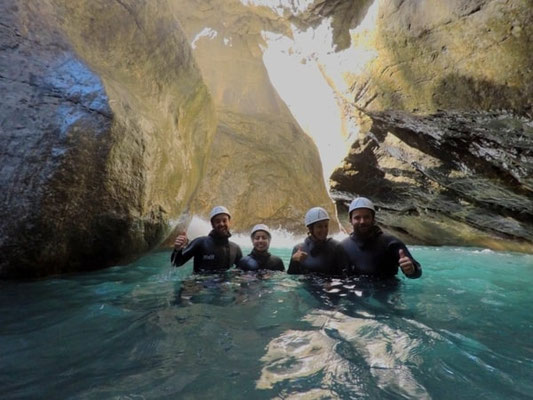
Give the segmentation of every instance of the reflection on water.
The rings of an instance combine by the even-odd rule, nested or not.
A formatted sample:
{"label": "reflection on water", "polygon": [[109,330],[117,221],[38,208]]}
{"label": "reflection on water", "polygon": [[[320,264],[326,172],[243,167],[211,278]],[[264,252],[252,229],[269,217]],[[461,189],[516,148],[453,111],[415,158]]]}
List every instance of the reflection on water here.
{"label": "reflection on water", "polygon": [[[0,381],[3,399],[57,398],[80,399],[196,399],[217,398],[240,399],[403,399],[407,398],[528,399],[533,391],[533,325],[527,304],[532,304],[533,256],[449,248],[414,248],[415,257],[424,264],[424,276],[417,280],[402,279],[386,283],[291,276],[276,271],[263,275],[231,271],[218,275],[192,275],[192,266],[170,268],[168,252],[150,254],[132,265],[95,272],[26,283],[0,282]],[[291,248],[276,253],[287,261]]]}
{"label": "reflection on water", "polygon": [[[343,281],[339,280],[323,280],[316,278],[305,278],[304,287],[311,295],[319,297],[326,309],[315,309],[301,318],[314,329],[302,330],[290,330],[283,333],[268,344],[266,353],[261,359],[264,365],[256,387],[260,389],[270,389],[281,382],[301,382],[303,387],[311,387],[309,391],[284,392],[284,398],[336,398],[339,394],[332,388],[341,387],[344,393],[349,388],[350,395],[364,397],[368,396],[368,383],[372,383],[381,390],[410,398],[426,399],[430,397],[423,385],[419,384],[411,370],[411,366],[419,366],[420,360],[415,354],[420,341],[410,339],[407,333],[400,329],[391,327],[388,320],[381,322],[391,312],[401,309],[400,281],[396,280],[385,282],[366,282],[355,279]],[[355,308],[353,303],[359,301],[361,308]],[[303,384],[307,380],[314,381],[313,385]],[[316,384],[320,386],[320,390],[315,389]],[[354,315],[348,315],[351,310]],[[356,374],[351,373],[355,368]]]}

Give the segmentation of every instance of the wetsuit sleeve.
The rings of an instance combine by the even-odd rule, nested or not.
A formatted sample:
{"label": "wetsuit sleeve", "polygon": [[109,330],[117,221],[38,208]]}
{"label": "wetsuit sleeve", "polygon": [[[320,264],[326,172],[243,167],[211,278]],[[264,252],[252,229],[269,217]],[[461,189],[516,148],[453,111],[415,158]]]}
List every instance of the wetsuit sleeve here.
{"label": "wetsuit sleeve", "polygon": [[284,271],[285,269],[285,267],[282,259],[277,257],[276,257],[275,261],[276,261],[272,269],[275,270],[280,271]]}
{"label": "wetsuit sleeve", "polygon": [[348,256],[342,244],[338,243],[336,246],[335,251],[335,263],[337,271],[335,272],[340,275],[347,276],[349,271],[349,261]]}
{"label": "wetsuit sleeve", "polygon": [[242,258],[237,262],[236,263],[236,268],[243,270],[247,270],[248,269],[247,262],[247,258],[245,257],[243,258]]}
{"label": "wetsuit sleeve", "polygon": [[[404,243],[399,240],[391,243],[390,249],[395,252],[395,258],[398,266],[399,264],[399,250],[402,249],[407,257],[411,259],[416,270],[410,275],[404,274],[407,278],[414,279],[419,278],[422,274],[422,269],[420,263],[414,259],[410,252],[407,248]],[[398,267],[400,270],[402,269]]]}
{"label": "wetsuit sleeve", "polygon": [[285,271],[285,264],[283,264],[283,260],[280,258],[276,266],[276,271]]}
{"label": "wetsuit sleeve", "polygon": [[243,258],[242,251],[240,247],[241,246],[237,246],[237,251],[235,260],[235,264],[238,265]]}
{"label": "wetsuit sleeve", "polygon": [[406,253],[409,258],[411,258],[412,261],[415,268],[415,270],[412,274],[408,275],[405,275],[409,278],[414,279],[421,277],[422,273],[422,268],[419,262],[414,259],[406,247]]}
{"label": "wetsuit sleeve", "polygon": [[173,265],[177,267],[181,266],[194,256],[199,242],[199,237],[190,243],[186,247],[179,250],[174,250],[171,255],[171,261]]}
{"label": "wetsuit sleeve", "polygon": [[302,271],[301,265],[300,263],[292,260],[292,254],[293,256],[296,252],[302,245],[298,245],[293,248],[291,255],[291,258],[287,272],[289,274],[302,274],[301,269]]}

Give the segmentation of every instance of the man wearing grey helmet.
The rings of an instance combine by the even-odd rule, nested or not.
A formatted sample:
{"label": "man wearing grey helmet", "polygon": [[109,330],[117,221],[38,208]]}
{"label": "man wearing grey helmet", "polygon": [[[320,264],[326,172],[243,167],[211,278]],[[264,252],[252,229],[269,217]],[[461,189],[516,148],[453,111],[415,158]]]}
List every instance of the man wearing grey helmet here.
{"label": "man wearing grey helmet", "polygon": [[342,247],[336,239],[328,238],[329,226],[329,215],[322,207],[313,207],[305,214],[305,224],[309,231],[308,236],[303,243],[296,245],[293,250],[288,270],[288,274],[304,274],[315,273],[323,275],[338,276],[343,274],[346,267],[346,256]]}
{"label": "man wearing grey helmet", "polygon": [[181,266],[187,262],[190,258],[194,257],[193,266],[195,272],[223,271],[238,263],[242,257],[242,252],[239,246],[235,243],[228,240],[231,235],[229,230],[231,225],[231,215],[225,206],[215,206],[210,213],[210,221],[213,229],[208,235],[194,239],[190,244],[185,232],[179,234],[174,243],[174,250],[171,256],[171,263],[176,266]]}
{"label": "man wearing grey helmet", "polygon": [[251,237],[253,248],[251,253],[240,260],[236,267],[245,271],[272,270],[284,271],[284,266],[283,261],[279,257],[271,255],[268,251],[270,246],[271,234],[267,225],[263,224],[257,224],[252,228]]}
{"label": "man wearing grey helmet", "polygon": [[408,278],[419,278],[423,272],[420,265],[412,256],[404,243],[392,235],[384,233],[375,222],[375,206],[368,198],[360,197],[352,201],[349,208],[349,216],[353,229],[353,233],[341,242],[349,260],[349,275],[364,276],[374,279],[388,279],[397,275],[399,267]]}

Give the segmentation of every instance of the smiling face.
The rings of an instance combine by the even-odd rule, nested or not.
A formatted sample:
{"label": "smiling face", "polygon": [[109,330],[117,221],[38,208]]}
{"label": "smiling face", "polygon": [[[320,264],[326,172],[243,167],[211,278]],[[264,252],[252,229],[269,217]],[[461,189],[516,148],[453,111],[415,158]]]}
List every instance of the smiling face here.
{"label": "smiling face", "polygon": [[218,214],[212,218],[211,222],[212,228],[213,226],[214,231],[221,235],[225,235],[225,236],[229,235],[230,223],[230,219],[228,215],[226,214]]}
{"label": "smiling face", "polygon": [[360,208],[352,211],[350,221],[353,227],[354,232],[358,235],[362,235],[363,236],[368,234],[374,224],[374,216],[373,212],[369,209],[364,208]]}
{"label": "smiling face", "polygon": [[329,222],[328,220],[324,220],[315,223],[309,226],[309,231],[314,239],[317,241],[324,241],[327,239],[329,228]]}
{"label": "smiling face", "polygon": [[259,252],[264,252],[268,250],[269,249],[270,241],[270,237],[267,232],[260,230],[259,230],[255,232],[254,233],[252,237],[252,243],[255,250]]}

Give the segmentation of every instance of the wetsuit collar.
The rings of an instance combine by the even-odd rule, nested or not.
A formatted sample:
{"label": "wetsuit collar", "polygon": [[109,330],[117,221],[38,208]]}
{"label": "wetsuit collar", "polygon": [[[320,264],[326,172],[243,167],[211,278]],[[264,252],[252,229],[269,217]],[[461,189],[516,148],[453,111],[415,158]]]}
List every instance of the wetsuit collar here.
{"label": "wetsuit collar", "polygon": [[251,254],[257,259],[266,259],[270,257],[271,255],[268,251],[260,252],[259,252],[254,249],[252,249]]}

